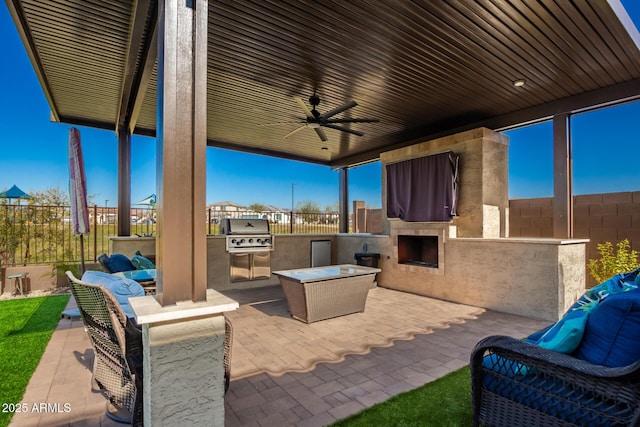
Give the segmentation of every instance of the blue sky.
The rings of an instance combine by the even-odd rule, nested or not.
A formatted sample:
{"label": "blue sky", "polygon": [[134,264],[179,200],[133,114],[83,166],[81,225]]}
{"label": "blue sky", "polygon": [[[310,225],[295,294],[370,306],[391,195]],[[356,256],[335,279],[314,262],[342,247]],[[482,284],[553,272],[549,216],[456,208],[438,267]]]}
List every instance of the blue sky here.
{"label": "blue sky", "polygon": [[[0,5],[0,37],[5,66],[0,67],[0,148],[0,191],[15,184],[25,191],[41,191],[51,187],[68,189],[67,149],[69,125],[49,122],[50,110],[4,2]],[[338,199],[338,173],[327,167],[218,149],[207,148],[207,203],[228,200],[247,205],[253,203],[270,204],[285,208],[291,206],[293,185],[294,204],[308,199],[323,207],[335,204]],[[640,125],[640,102],[574,116],[572,122],[574,150],[574,194],[640,190]],[[510,139],[509,196],[515,198],[552,196],[553,192],[552,129],[550,122],[508,132]],[[89,192],[96,204],[114,206],[117,202],[117,140],[114,132],[80,127]],[[155,139],[135,136],[132,140],[132,203],[155,192]],[[350,170],[349,177],[350,200],[363,200],[371,207],[381,207],[381,165],[377,162]],[[640,22],[640,0],[624,0],[623,4],[638,27]],[[255,176],[246,173],[253,170],[259,172]]]}

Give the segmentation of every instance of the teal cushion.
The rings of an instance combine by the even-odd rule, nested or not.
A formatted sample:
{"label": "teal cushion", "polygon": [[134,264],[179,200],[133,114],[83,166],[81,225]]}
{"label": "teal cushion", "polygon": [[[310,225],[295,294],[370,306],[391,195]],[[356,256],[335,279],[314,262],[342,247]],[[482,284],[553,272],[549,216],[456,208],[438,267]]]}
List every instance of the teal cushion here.
{"label": "teal cushion", "polygon": [[153,262],[152,262],[148,259],[137,253],[131,259],[132,264],[134,265],[136,269],[140,270],[145,269],[155,269],[156,267]]}
{"label": "teal cushion", "polygon": [[618,274],[588,290],[571,306],[560,320],[554,324],[529,336],[526,341],[560,353],[571,354],[576,350],[582,340],[589,314],[598,304],[602,300],[610,295],[638,288],[639,269],[632,272]]}
{"label": "teal cushion", "polygon": [[129,298],[141,296],[145,296],[144,288],[137,282],[133,280],[103,272],[99,271],[86,271],[83,275],[81,280],[87,283],[104,285],[116,298],[118,302],[127,316],[128,317],[133,318],[134,314],[129,304]]}
{"label": "teal cushion", "polygon": [[561,353],[568,354],[572,353],[578,346],[582,339],[589,312],[598,302],[594,302],[589,305],[585,305],[568,312],[565,316],[537,340],[535,343],[541,347]]}
{"label": "teal cushion", "polygon": [[616,293],[604,298],[590,314],[587,320],[583,339],[575,353],[577,358],[599,365],[614,367],[625,366],[640,359],[640,290]]}

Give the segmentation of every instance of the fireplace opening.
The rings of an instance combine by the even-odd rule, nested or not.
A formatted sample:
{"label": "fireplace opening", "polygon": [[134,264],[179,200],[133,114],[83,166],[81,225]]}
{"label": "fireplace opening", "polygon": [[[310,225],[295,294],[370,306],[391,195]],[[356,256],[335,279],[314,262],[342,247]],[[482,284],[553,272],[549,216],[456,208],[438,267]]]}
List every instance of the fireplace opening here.
{"label": "fireplace opening", "polygon": [[404,235],[398,235],[398,263],[403,264],[421,266],[431,268],[438,268],[438,236],[426,236]]}

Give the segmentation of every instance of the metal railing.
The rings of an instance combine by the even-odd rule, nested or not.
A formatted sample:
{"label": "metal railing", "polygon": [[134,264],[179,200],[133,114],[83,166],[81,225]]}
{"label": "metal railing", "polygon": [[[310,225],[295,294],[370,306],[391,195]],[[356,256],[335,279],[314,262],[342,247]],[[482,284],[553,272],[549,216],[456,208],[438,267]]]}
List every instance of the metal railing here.
{"label": "metal railing", "polygon": [[265,211],[259,212],[246,210],[220,211],[209,208],[207,213],[208,225],[207,234],[218,234],[218,225],[221,219],[226,218],[260,218],[269,220],[270,226],[270,230],[272,234],[312,234],[335,233],[339,232],[339,215],[335,213],[315,212],[311,213],[305,212],[281,211]]}
{"label": "metal railing", "polygon": [[[71,264],[80,262],[80,238],[72,234],[70,206],[57,206],[0,204],[0,266],[38,265],[55,264]],[[335,233],[339,232],[339,215],[334,213],[309,213],[291,212],[220,211],[209,208],[206,214],[207,222],[205,226],[208,234],[218,234],[220,218],[262,218],[269,219],[271,234],[312,234]],[[84,236],[84,258],[86,262],[95,262],[99,254],[109,252],[109,237],[117,235],[118,229],[117,225],[118,213],[117,208],[92,206],[90,210],[91,229],[89,234]],[[153,236],[156,231],[156,217],[154,208],[131,208],[131,236]]]}

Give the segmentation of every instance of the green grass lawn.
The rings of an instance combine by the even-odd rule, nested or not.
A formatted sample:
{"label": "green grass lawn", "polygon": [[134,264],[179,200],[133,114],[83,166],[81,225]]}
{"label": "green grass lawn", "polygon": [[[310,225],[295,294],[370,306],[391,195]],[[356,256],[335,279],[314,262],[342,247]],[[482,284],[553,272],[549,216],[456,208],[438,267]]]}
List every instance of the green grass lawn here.
{"label": "green grass lawn", "polygon": [[0,302],[0,361],[1,365],[0,374],[0,406],[0,427],[8,426],[13,414],[8,405],[20,403],[28,383],[36,368],[65,307],[71,295],[59,295],[46,297],[14,299]]}
{"label": "green grass lawn", "polygon": [[375,426],[412,427],[434,426],[441,427],[460,427],[472,425],[470,374],[468,365],[433,382],[411,391],[403,393],[352,416],[336,422],[333,427]]}

